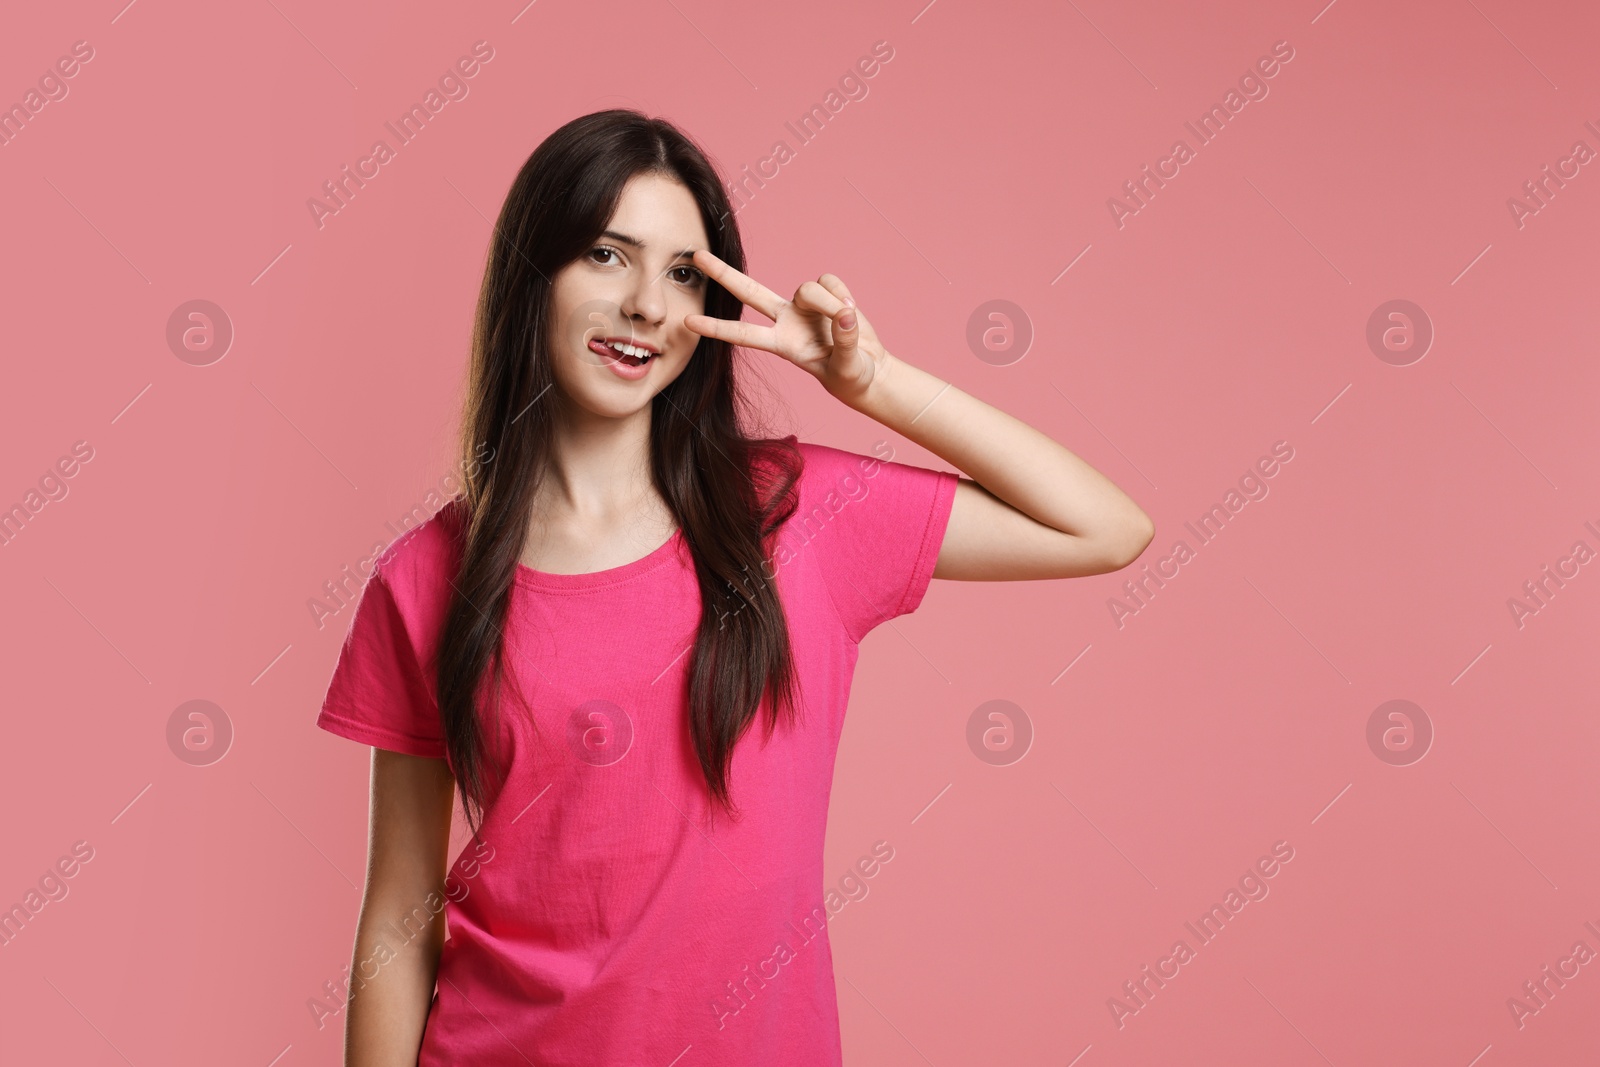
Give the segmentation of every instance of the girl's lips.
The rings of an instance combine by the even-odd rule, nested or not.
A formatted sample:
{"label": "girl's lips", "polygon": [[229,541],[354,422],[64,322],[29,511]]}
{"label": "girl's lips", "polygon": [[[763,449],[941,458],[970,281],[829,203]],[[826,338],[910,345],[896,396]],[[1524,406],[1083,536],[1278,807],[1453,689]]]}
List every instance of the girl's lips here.
{"label": "girl's lips", "polygon": [[602,357],[604,363],[620,376],[628,380],[639,380],[647,375],[652,364],[658,360],[660,356],[654,356],[639,364],[631,364],[598,338],[588,342],[588,347]]}

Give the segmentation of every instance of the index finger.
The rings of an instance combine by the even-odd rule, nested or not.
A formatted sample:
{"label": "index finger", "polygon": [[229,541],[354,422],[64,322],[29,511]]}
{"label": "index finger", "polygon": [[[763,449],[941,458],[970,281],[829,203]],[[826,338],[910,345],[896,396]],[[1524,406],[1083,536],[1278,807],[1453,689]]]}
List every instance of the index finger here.
{"label": "index finger", "polygon": [[785,301],[763,285],[734,268],[707,250],[701,249],[692,254],[694,263],[741,301],[775,321]]}

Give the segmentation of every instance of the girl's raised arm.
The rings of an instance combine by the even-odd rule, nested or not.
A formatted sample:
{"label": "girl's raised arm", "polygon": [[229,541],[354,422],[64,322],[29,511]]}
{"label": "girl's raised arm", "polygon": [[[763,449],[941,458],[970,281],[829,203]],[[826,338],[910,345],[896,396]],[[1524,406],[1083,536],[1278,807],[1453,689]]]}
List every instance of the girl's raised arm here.
{"label": "girl's raised arm", "polygon": [[703,249],[694,254],[695,265],[745,303],[774,321],[771,327],[693,314],[684,323],[697,333],[777,354],[817,377],[833,396],[931,451],[970,476],[959,482],[934,577],[970,580],[1030,580],[1072,577],[1121,569],[1137,558],[1154,535],[1153,520],[1115,484],[1059,443],[1020,420],[889,354],[841,280],[830,273],[802,284],[789,302]]}

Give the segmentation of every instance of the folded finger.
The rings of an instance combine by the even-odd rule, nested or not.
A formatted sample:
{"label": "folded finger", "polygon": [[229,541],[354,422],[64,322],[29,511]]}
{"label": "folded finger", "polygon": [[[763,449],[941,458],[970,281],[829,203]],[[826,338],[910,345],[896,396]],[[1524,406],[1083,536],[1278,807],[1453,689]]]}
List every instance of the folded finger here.
{"label": "folded finger", "polygon": [[818,282],[831,293],[842,301],[854,304],[853,296],[842,280],[836,274],[826,273],[819,277]]}
{"label": "folded finger", "polygon": [[821,313],[831,319],[846,306],[842,299],[817,282],[807,281],[797,290],[794,302],[796,306]]}

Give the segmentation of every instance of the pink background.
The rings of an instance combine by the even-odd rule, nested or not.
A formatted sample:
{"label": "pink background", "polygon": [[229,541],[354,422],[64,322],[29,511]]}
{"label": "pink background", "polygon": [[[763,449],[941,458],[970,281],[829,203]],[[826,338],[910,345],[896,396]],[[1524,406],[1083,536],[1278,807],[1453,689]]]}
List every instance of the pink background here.
{"label": "pink background", "polygon": [[[491,219],[515,171],[543,136],[574,115],[621,104],[679,121],[731,176],[785,139],[796,153],[739,214],[754,275],[784,295],[826,270],[845,278],[893,353],[1044,430],[1123,485],[1157,520],[1155,543],[1130,571],[1065,582],[933,585],[922,608],[867,638],[839,758],[825,866],[841,876],[880,839],[896,856],[831,923],[847,1062],[862,1064],[1559,1064],[1600,1043],[1600,963],[1589,963],[1519,1029],[1506,1002],[1582,942],[1600,952],[1600,738],[1594,711],[1600,567],[1589,563],[1519,628],[1507,602],[1581,540],[1600,550],[1594,304],[1600,166],[1592,162],[1519,228],[1506,202],[1600,126],[1599,14],[1582,3],[1041,4],[574,4],[236,5],[113,1],[19,8],[0,37],[0,104],[18,99],[79,39],[95,56],[0,154],[5,229],[0,504],[9,509],[80,439],[95,453],[0,554],[6,732],[0,903],[9,908],[80,839],[95,855],[0,954],[0,1061],[19,1064],[337,1064],[342,1018],[319,1032],[306,1003],[349,962],[365,849],[367,751],[312,726],[351,611],[316,625],[306,604],[445,478],[472,307]],[[319,231],[305,204],[479,39],[496,50],[469,88]],[[1282,39],[1295,50],[1255,100],[1120,229],[1106,205]],[[942,461],[833,401],[807,377],[753,352],[782,398],[776,421],[805,438],[939,468]],[[1106,1002],[1172,946],[1277,841],[1295,849],[1269,887],[1119,1028]],[[223,359],[194,367],[167,347],[168,316],[194,298],[220,304],[237,334]],[[191,767],[167,747],[167,720],[193,698],[219,704],[236,733],[225,759]],[[1367,745],[1368,717],[1391,698],[1420,705],[1435,731],[1425,759],[1391,766]],[[1367,347],[1367,319],[1394,298],[1420,305],[1436,334],[1421,360],[1395,367]],[[1023,759],[995,767],[967,746],[973,709],[996,698],[1019,704],[1035,734]],[[965,339],[974,311],[996,298],[1015,302],[1033,325],[1032,348],[1003,366],[978,358]],[[1185,530],[1280,440],[1295,454],[1209,545]],[[809,145],[787,129],[882,39],[895,53]],[[1182,538],[1196,555],[1119,629],[1107,601]]]}

